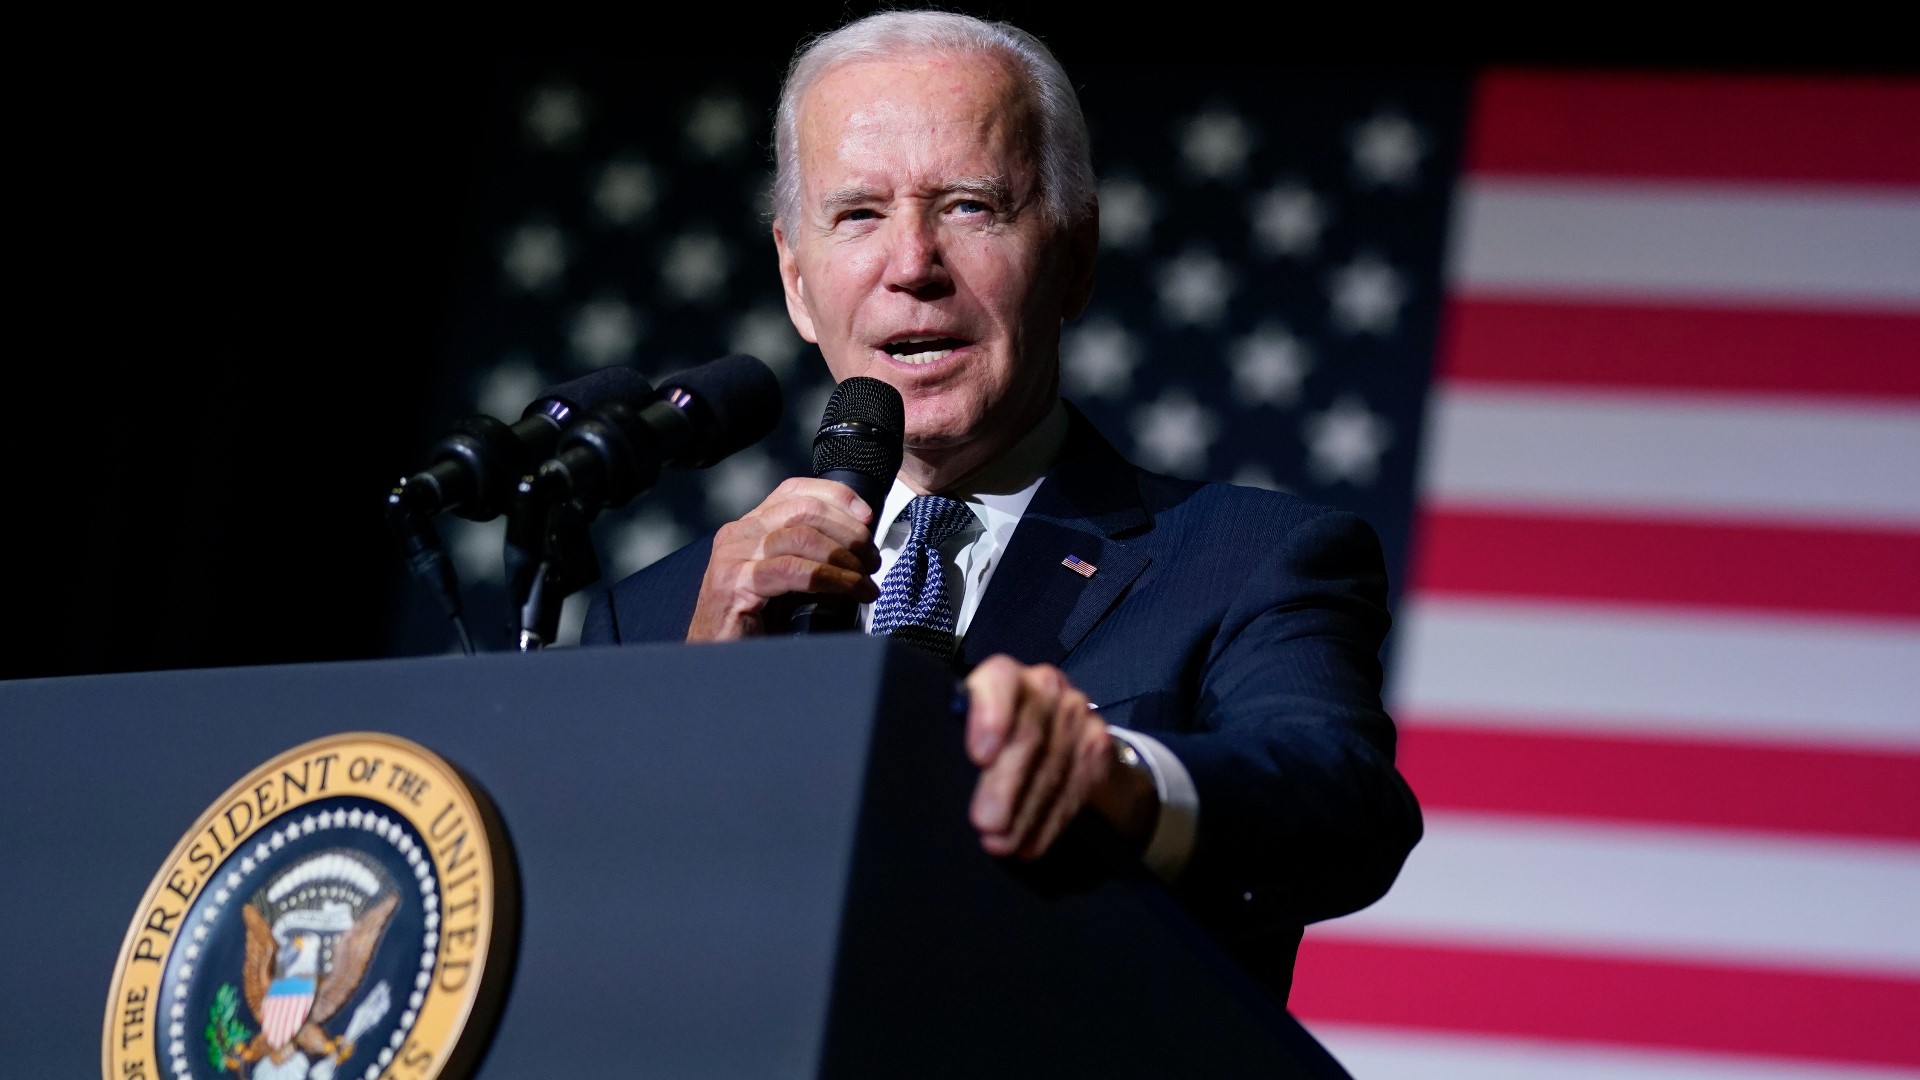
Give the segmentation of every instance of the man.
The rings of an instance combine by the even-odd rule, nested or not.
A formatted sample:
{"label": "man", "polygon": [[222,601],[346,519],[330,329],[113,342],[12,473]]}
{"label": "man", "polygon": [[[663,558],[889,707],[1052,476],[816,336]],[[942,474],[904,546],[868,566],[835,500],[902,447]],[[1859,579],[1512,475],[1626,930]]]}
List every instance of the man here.
{"label": "man", "polygon": [[964,748],[981,770],[970,813],[987,852],[1036,859],[1083,807],[1100,814],[1236,953],[1285,996],[1302,925],[1357,909],[1382,895],[1420,831],[1417,805],[1392,765],[1394,731],[1378,700],[1385,583],[1378,543],[1361,520],[1280,494],[1154,477],[1127,464],[1057,395],[1060,324],[1083,310],[1092,290],[1098,214],[1084,122],[1070,82],[1040,42],[1012,27],[934,11],[874,15],[815,41],[793,63],[777,116],[774,238],[790,317],[803,338],[818,345],[835,379],[877,377],[899,389],[906,405],[906,458],[884,507],[868,507],[837,483],[789,479],[746,516],[618,585],[589,613],[585,641],[723,641],[764,633],[768,601],[797,592],[854,596],[870,626],[962,660],[971,701]]}

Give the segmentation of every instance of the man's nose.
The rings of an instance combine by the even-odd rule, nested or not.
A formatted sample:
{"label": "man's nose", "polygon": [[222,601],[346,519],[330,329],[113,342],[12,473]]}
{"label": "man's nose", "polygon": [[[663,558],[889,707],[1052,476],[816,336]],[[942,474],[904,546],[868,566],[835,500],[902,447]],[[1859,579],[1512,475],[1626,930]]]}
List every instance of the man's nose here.
{"label": "man's nose", "polygon": [[947,290],[951,284],[942,249],[942,242],[937,225],[931,221],[916,215],[898,215],[890,222],[892,226],[885,283],[889,289],[907,292],[923,298]]}

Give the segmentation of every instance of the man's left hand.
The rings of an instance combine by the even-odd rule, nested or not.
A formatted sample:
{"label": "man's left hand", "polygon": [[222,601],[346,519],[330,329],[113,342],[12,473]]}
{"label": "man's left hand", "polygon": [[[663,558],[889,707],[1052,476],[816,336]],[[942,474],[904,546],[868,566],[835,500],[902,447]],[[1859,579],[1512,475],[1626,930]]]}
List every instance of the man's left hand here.
{"label": "man's left hand", "polygon": [[1096,716],[1087,698],[1052,665],[1023,665],[1002,654],[980,664],[965,680],[971,698],[965,739],[968,755],[982,770],[971,805],[970,816],[989,854],[1034,860],[1046,852],[1068,822],[1082,807],[1091,805],[1123,835],[1143,848],[1158,813],[1158,800],[1151,782],[1120,762],[1106,725]]}

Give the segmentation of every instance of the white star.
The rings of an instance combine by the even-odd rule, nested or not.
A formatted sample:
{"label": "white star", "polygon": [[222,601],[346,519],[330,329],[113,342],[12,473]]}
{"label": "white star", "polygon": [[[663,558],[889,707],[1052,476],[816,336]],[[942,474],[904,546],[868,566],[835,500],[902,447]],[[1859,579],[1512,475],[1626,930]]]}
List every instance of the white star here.
{"label": "white star", "polygon": [[1063,340],[1061,350],[1062,378],[1069,391],[1090,397],[1120,398],[1130,389],[1132,372],[1141,360],[1141,349],[1136,337],[1116,321],[1105,317],[1093,317],[1069,330]]}
{"label": "white star", "polygon": [[538,143],[549,148],[560,147],[575,140],[584,130],[588,105],[587,99],[576,87],[563,84],[551,84],[536,89],[531,95],[523,117],[528,134]]}
{"label": "white star", "polygon": [[628,160],[609,163],[602,172],[594,191],[594,201],[601,214],[617,227],[631,225],[650,213],[658,200],[658,187],[654,170],[643,161]]}
{"label": "white star", "polygon": [[249,874],[255,869],[256,865],[255,861],[251,856],[243,857],[240,865],[240,869],[243,875]]}
{"label": "white star", "polygon": [[1312,364],[1308,348],[1283,327],[1276,324],[1264,324],[1253,333],[1234,343],[1230,350],[1230,363],[1233,373],[1236,397],[1243,404],[1265,403],[1284,408],[1297,403],[1303,381]]}
{"label": "white star", "polygon": [[728,251],[723,241],[708,232],[690,232],[677,237],[670,245],[662,263],[661,274],[668,291],[680,300],[703,301],[715,298],[724,286],[729,270]]}
{"label": "white star", "polygon": [[1381,454],[1392,444],[1392,426],[1368,408],[1364,401],[1355,395],[1347,394],[1337,399],[1327,411],[1308,417],[1303,423],[1302,431],[1309,448],[1308,469],[1321,485],[1344,481],[1360,486],[1369,485],[1377,478]]}
{"label": "white star", "polygon": [[477,411],[510,423],[519,419],[523,410],[547,384],[541,375],[524,354],[512,354],[487,370],[480,380],[476,395]]}
{"label": "white star", "polygon": [[547,223],[535,222],[522,225],[508,238],[502,257],[502,269],[509,280],[527,292],[543,292],[557,284],[565,271],[567,258],[566,237],[558,227]]}
{"label": "white star", "polygon": [[1400,309],[1407,299],[1407,289],[1399,273],[1383,260],[1373,254],[1363,254],[1332,273],[1329,288],[1334,322],[1347,333],[1367,333],[1383,337],[1392,333],[1397,327]]}
{"label": "white star", "polygon": [[1252,145],[1252,134],[1245,123],[1237,114],[1220,109],[1215,109],[1188,120],[1180,137],[1182,155],[1188,169],[1200,178],[1211,180],[1230,179],[1240,174]]}
{"label": "white star", "polygon": [[737,319],[732,326],[728,347],[732,351],[758,357],[778,374],[784,375],[790,370],[805,343],[794,329],[789,318],[783,309],[768,305],[753,309]]}
{"label": "white star", "polygon": [[666,512],[651,510],[625,522],[613,534],[609,548],[614,581],[647,566],[684,545],[690,537]]}
{"label": "white star", "polygon": [[1164,316],[1171,322],[1207,326],[1216,325],[1224,315],[1227,302],[1236,285],[1228,266],[1210,252],[1196,249],[1187,252],[1163,266],[1157,275],[1158,294]]}
{"label": "white star", "polygon": [[786,476],[767,454],[758,450],[747,450],[732,456],[710,470],[705,490],[708,513],[715,521],[724,522],[736,520],[758,505]]}
{"label": "white star", "polygon": [[1275,187],[1258,198],[1253,207],[1253,226],[1256,245],[1268,255],[1307,258],[1316,253],[1329,216],[1322,199],[1307,187],[1296,182],[1288,182]]}
{"label": "white star", "polygon": [[1354,129],[1350,139],[1354,175],[1360,183],[1371,186],[1409,187],[1417,183],[1420,160],[1425,151],[1425,141],[1419,129],[1402,115],[1391,111],[1382,111]]}
{"label": "white star", "polygon": [[640,316],[624,301],[611,297],[604,297],[583,305],[574,313],[569,331],[569,343],[579,367],[598,368],[633,360],[634,350],[645,328]]}
{"label": "white star", "polygon": [[1205,470],[1208,448],[1218,435],[1218,425],[1211,410],[1199,404],[1184,390],[1168,389],[1157,400],[1134,411],[1131,424],[1137,457],[1149,468],[1178,475],[1193,476]]}
{"label": "white star", "polygon": [[1156,213],[1153,196],[1147,187],[1136,179],[1121,177],[1104,181],[1098,190],[1100,242],[1103,248],[1132,249],[1143,246],[1149,237]]}
{"label": "white star", "polygon": [[[446,549],[452,556],[459,578],[465,582],[504,582],[503,554],[505,529],[505,518],[486,523],[479,523],[451,517],[443,525]],[[303,831],[309,831],[307,823],[303,823]]]}
{"label": "white star", "polygon": [[1258,462],[1247,462],[1231,477],[1231,483],[1242,486],[1261,488],[1266,490],[1292,493],[1290,488],[1280,483],[1266,464]]}
{"label": "white star", "polygon": [[716,158],[736,151],[746,140],[750,126],[747,108],[740,99],[727,95],[708,95],[696,102],[687,119],[685,130],[687,139],[698,152],[709,158]]}

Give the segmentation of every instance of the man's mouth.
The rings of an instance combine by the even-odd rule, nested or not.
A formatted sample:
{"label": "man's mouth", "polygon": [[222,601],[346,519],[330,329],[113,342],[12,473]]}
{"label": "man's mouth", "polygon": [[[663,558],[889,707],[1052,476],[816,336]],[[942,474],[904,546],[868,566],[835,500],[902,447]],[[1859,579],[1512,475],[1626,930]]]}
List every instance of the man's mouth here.
{"label": "man's mouth", "polygon": [[916,366],[934,363],[944,358],[957,349],[965,347],[969,342],[957,338],[933,335],[908,335],[884,344],[881,348],[899,362]]}

